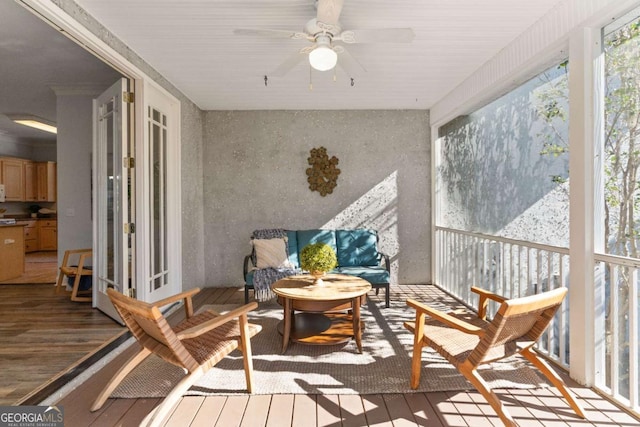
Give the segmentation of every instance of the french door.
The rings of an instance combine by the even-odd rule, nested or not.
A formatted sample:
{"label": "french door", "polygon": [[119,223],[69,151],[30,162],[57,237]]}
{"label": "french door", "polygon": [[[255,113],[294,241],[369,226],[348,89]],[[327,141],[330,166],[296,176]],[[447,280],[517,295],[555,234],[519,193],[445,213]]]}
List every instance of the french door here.
{"label": "french door", "polygon": [[139,151],[138,181],[142,183],[142,187],[138,194],[138,208],[139,225],[136,232],[139,238],[138,257],[140,273],[138,298],[150,303],[182,291],[181,280],[181,261],[180,172],[179,128],[180,112],[179,101],[154,85],[144,82],[144,145]]}
{"label": "french door", "polygon": [[[129,80],[121,79],[94,101],[94,145],[93,149],[94,217],[94,306],[116,320],[121,321],[106,293],[109,288],[146,302],[153,302],[181,291],[181,256],[179,115],[180,105],[175,98],[148,82],[141,83],[143,87],[142,107],[135,111]],[[132,126],[134,114],[141,127],[136,134]],[[136,145],[134,135],[138,135],[144,143]]]}
{"label": "french door", "polygon": [[134,149],[129,130],[129,121],[131,104],[124,99],[130,92],[128,79],[123,78],[115,83],[93,102],[94,130],[93,153],[93,221],[94,227],[93,250],[93,298],[94,306],[117,321],[121,320],[106,293],[107,289],[112,288],[126,295],[136,295],[130,279],[135,275],[133,258],[135,241],[132,237],[132,219],[134,212],[132,194],[135,194],[134,175],[130,174]]}

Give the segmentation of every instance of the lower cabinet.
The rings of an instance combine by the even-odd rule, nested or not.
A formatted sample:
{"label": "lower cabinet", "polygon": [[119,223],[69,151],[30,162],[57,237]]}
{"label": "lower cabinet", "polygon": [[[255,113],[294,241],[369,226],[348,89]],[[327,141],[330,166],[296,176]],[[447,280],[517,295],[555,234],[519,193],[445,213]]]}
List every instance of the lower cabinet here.
{"label": "lower cabinet", "polygon": [[57,220],[42,220],[42,219],[38,221],[39,249],[41,251],[57,250]]}
{"label": "lower cabinet", "polygon": [[30,220],[28,221],[24,221],[25,225],[24,229],[25,249],[26,253],[38,251],[39,249],[37,220]]}
{"label": "lower cabinet", "polygon": [[24,233],[25,253],[40,251],[52,251],[57,250],[57,221],[54,219],[34,219],[30,220],[20,220],[19,223],[26,225],[23,227]]}

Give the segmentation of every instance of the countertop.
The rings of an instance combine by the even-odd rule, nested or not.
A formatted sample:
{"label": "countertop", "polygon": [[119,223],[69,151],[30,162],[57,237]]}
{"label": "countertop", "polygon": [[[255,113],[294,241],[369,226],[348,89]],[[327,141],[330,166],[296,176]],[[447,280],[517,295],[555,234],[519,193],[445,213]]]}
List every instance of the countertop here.
{"label": "countertop", "polygon": [[16,221],[32,220],[41,219],[57,219],[57,215],[55,214],[38,214],[38,217],[31,217],[30,214],[3,214],[5,215],[1,218],[12,219],[16,219]]}

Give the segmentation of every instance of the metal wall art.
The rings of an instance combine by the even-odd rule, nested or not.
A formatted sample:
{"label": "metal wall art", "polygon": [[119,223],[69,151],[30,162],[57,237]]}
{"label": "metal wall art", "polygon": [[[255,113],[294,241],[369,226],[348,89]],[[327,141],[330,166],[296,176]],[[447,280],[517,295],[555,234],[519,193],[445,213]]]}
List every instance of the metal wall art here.
{"label": "metal wall art", "polygon": [[310,191],[318,191],[322,197],[332,193],[337,184],[337,178],[341,171],[337,166],[339,162],[338,158],[333,155],[330,159],[324,147],[310,149],[310,157],[308,157],[308,164],[312,166],[306,170],[307,178]]}

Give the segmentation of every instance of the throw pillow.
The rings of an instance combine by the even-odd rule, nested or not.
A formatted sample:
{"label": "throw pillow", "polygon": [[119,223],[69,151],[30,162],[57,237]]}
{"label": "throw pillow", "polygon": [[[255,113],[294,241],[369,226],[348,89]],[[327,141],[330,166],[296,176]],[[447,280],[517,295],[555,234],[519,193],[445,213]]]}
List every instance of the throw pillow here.
{"label": "throw pillow", "polygon": [[254,246],[256,254],[256,267],[261,269],[270,267],[273,268],[285,268],[290,266],[286,252],[285,239],[253,239],[252,242]]}

